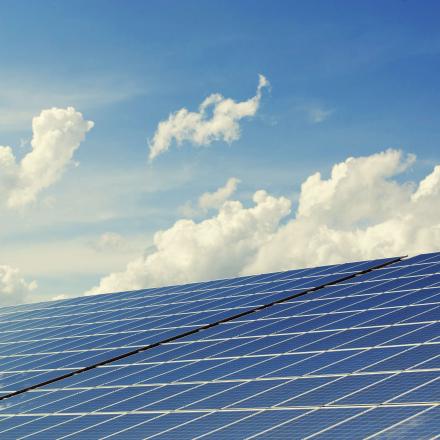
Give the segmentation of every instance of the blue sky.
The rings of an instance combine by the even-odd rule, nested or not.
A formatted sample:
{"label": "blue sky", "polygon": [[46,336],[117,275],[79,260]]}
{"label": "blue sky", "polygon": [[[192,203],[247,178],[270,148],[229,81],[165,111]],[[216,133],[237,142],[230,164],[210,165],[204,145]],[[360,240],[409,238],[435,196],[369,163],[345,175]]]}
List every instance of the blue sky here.
{"label": "blue sky", "polygon": [[[34,298],[43,299],[59,294],[79,294],[95,285],[105,274],[123,270],[128,262],[153,250],[153,232],[168,229],[182,216],[182,205],[196,204],[199,195],[221,188],[231,176],[241,179],[233,198],[250,208],[252,193],[262,188],[275,197],[289,197],[294,212],[304,179],[318,171],[327,179],[332,166],[351,156],[369,156],[392,147],[417,156],[418,160],[392,176],[395,185],[421,181],[440,161],[439,67],[440,57],[439,2],[430,1],[349,2],[227,1],[78,1],[74,2],[1,0],[0,7],[1,68],[0,73],[0,145],[11,146],[18,161],[29,152],[32,133],[31,120],[44,109],[73,107],[95,124],[74,154],[74,161],[81,165],[68,167],[60,179],[41,193],[37,201],[21,210],[2,209],[0,224],[0,264],[18,268],[25,281],[37,280]],[[195,149],[189,141],[164,153],[148,164],[148,139],[152,139],[159,122],[183,107],[195,112],[205,97],[217,92],[238,102],[254,96],[259,74],[265,75],[272,87],[264,90],[256,116],[240,120],[240,137],[229,145],[222,140]],[[120,244],[101,252],[95,250],[102,234],[110,234]],[[242,264],[235,269],[206,275],[216,276],[241,274]],[[217,214],[199,212],[193,220],[198,223]],[[291,267],[302,262],[292,258]]]}

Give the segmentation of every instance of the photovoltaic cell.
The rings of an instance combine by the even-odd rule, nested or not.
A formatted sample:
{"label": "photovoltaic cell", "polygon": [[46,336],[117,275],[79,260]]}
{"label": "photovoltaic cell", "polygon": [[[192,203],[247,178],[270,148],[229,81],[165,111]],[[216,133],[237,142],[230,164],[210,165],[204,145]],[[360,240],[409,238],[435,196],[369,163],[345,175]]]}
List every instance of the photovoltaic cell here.
{"label": "photovoltaic cell", "polygon": [[46,303],[5,308],[0,310],[0,396],[49,380],[130,352],[254,308],[354,274],[379,264],[385,263],[389,260],[377,260],[373,262],[361,262],[251,276],[230,280],[222,280],[115,294],[84,297]]}
{"label": "photovoltaic cell", "polygon": [[[35,388],[0,401],[0,438],[120,438],[206,439],[255,438],[329,438],[333,439],[380,438],[437,438],[440,434],[440,253],[432,253],[396,261],[365,273],[359,272],[383,265],[384,261],[364,262],[171,287],[13,308],[0,309],[1,342],[8,351],[0,358],[2,386],[7,393],[44,377],[50,378],[86,365],[101,355],[108,358],[121,351],[180,335],[190,329],[200,330],[102,365]],[[14,348],[15,333],[26,337]],[[292,297],[308,289],[309,293]],[[56,328],[62,332],[58,340]]]}

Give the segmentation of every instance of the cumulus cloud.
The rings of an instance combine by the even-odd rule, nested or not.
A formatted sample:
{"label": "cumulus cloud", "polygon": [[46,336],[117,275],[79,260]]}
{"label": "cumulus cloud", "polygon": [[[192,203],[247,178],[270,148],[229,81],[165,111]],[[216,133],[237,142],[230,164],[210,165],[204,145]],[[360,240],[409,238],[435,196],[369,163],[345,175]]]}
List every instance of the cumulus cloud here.
{"label": "cumulus cloud", "polygon": [[351,158],[334,166],[329,179],[322,179],[320,172],[310,176],[302,185],[296,217],[280,228],[271,241],[262,246],[252,263],[242,269],[243,274],[267,270],[335,263],[344,261],[376,258],[437,250],[440,246],[440,182],[438,178],[438,167],[417,185],[411,182],[398,183],[395,178],[406,170],[416,160],[413,155],[406,155],[396,150],[389,150],[367,157]]}
{"label": "cumulus cloud", "polygon": [[99,285],[90,290],[88,294],[102,293],[121,290],[136,289],[152,285],[156,286],[171,283],[183,283],[198,279],[216,278],[236,274],[240,267],[249,262],[258,250],[278,229],[280,220],[290,212],[291,202],[283,197],[276,198],[269,195],[264,191],[257,191],[253,197],[254,206],[247,208],[237,201],[226,201],[215,216],[198,223],[191,220],[180,220],[167,230],[157,232],[154,237],[154,252],[136,259],[128,264],[125,271],[111,274],[100,281]]}
{"label": "cumulus cloud", "polygon": [[406,170],[415,160],[414,155],[403,156],[399,150],[387,150],[387,151],[366,157],[350,158],[333,166],[329,179],[322,179],[321,173],[317,172],[306,179],[301,188],[297,213],[297,218],[317,219],[328,226],[351,228],[359,223],[369,223],[382,220],[400,208],[408,198],[412,189],[410,185],[397,183],[390,178]]}
{"label": "cumulus cloud", "polygon": [[420,182],[419,186],[412,196],[412,200],[415,202],[421,200],[425,198],[429,198],[435,195],[439,196],[440,188],[440,164],[434,168],[433,172]]}
{"label": "cumulus cloud", "polygon": [[182,214],[187,217],[191,217],[195,216],[199,214],[207,213],[210,209],[219,209],[224,203],[227,200],[236,192],[237,187],[240,182],[239,178],[230,177],[224,186],[219,188],[213,192],[206,192],[201,195],[198,200],[196,208],[190,203],[186,203],[181,209]]}
{"label": "cumulus cloud", "polygon": [[256,95],[245,101],[237,102],[229,98],[225,98],[220,94],[216,93],[209,96],[200,104],[198,112],[192,112],[184,108],[170,114],[167,120],[160,122],[152,139],[149,143],[149,157],[150,161],[168,150],[174,140],[178,146],[185,142],[189,142],[197,146],[208,145],[217,140],[223,140],[229,143],[240,138],[240,129],[239,122],[242,118],[254,116],[259,108],[262,95],[262,89],[269,86],[269,82],[263,75],[259,75],[259,82],[257,88]]}
{"label": "cumulus cloud", "polygon": [[275,198],[262,191],[255,192],[254,206],[247,208],[237,201],[226,201],[215,215],[198,223],[191,220],[179,220],[170,229],[156,233],[154,251],[146,257],[140,257],[128,264],[126,270],[103,278],[89,293],[99,293],[224,277],[359,260],[435,251],[440,248],[440,165],[418,183],[404,181],[404,173],[415,162],[415,157],[391,149],[380,153],[364,157],[351,158],[334,165],[328,178],[316,173],[307,178],[302,184],[296,212],[289,216],[291,203],[284,197]]}
{"label": "cumulus cloud", "polygon": [[22,207],[35,201],[40,192],[54,183],[59,179],[68,165],[72,163],[74,153],[84,139],[86,134],[93,126],[93,122],[84,120],[82,114],[71,107],[65,109],[55,108],[43,110],[40,115],[33,118],[32,124],[33,136],[31,142],[31,150],[18,163],[11,147],[7,146],[0,146],[0,197],[4,198],[8,207],[13,208]]}
{"label": "cumulus cloud", "polygon": [[198,202],[199,207],[206,210],[214,208],[220,208],[226,200],[228,200],[235,191],[240,180],[233,177],[229,178],[225,185],[214,192],[211,193],[207,192],[201,195]]}
{"label": "cumulus cloud", "polygon": [[0,306],[7,306],[19,303],[28,302],[30,301],[30,293],[37,288],[37,283],[34,281],[28,282],[21,276],[20,271],[16,268],[11,267],[7,265],[0,265]]}

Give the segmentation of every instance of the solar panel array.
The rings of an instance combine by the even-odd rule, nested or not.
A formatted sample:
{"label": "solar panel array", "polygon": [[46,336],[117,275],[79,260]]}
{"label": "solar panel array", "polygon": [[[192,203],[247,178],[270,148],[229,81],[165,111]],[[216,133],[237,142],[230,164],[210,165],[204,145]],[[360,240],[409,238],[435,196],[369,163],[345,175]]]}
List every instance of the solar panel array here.
{"label": "solar panel array", "polygon": [[386,260],[375,262],[365,262],[253,276],[231,280],[223,280],[108,295],[82,297],[68,300],[0,309],[0,367],[1,375],[0,396],[49,380],[167,339],[260,306],[348,276]]}
{"label": "solar panel array", "polygon": [[[2,343],[15,352],[1,357],[4,394],[22,391],[33,384],[34,388],[0,400],[0,438],[137,438],[185,439],[292,438],[440,438],[440,254],[428,254],[408,259],[391,259],[318,268],[103,296],[0,310]],[[94,368],[84,369],[100,356],[107,360]],[[17,344],[19,334],[25,336],[23,345]],[[36,386],[39,380],[48,378],[50,382]],[[41,349],[47,342],[51,350]],[[2,338],[16,337],[15,342]]]}

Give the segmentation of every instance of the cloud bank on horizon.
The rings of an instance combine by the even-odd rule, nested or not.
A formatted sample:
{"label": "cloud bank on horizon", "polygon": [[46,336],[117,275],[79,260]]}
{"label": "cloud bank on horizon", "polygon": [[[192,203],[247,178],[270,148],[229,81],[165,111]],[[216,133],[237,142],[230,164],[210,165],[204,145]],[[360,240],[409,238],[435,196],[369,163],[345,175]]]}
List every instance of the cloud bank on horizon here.
{"label": "cloud bank on horizon", "polygon": [[33,135],[31,143],[31,150],[18,163],[11,146],[0,146],[0,202],[4,202],[8,208],[21,208],[35,201],[40,192],[52,185],[59,180],[68,165],[72,163],[73,156],[80,144],[85,138],[86,133],[92,129],[95,124],[91,121],[86,121],[80,112],[76,111],[73,107],[59,108],[53,108],[44,110],[32,120],[32,127]]}
{"label": "cloud bank on horizon", "polygon": [[215,141],[222,140],[228,143],[239,139],[240,135],[239,121],[244,118],[254,116],[259,108],[263,89],[270,86],[266,77],[260,74],[255,96],[245,101],[237,102],[230,98],[225,98],[219,93],[210,94],[200,105],[198,112],[192,112],[184,108],[170,114],[167,120],[160,122],[151,141],[149,141],[149,158],[150,162],[168,150],[174,141],[179,147],[183,142],[189,142],[197,146],[206,146]]}
{"label": "cloud bank on horizon", "polygon": [[383,152],[363,157],[351,157],[333,166],[330,177],[325,180],[318,171],[302,182],[299,200],[295,213],[291,216],[292,202],[284,197],[273,197],[263,190],[255,192],[252,206],[247,208],[238,200],[224,200],[214,215],[198,222],[187,219],[180,219],[169,229],[157,232],[154,237],[154,251],[129,262],[124,271],[112,273],[102,278],[98,285],[88,291],[86,295],[136,289],[257,273],[375,258],[437,250],[440,243],[440,164],[418,184],[409,181],[400,183],[396,178],[407,170],[416,159],[414,155],[406,155],[400,150],[389,149]]}
{"label": "cloud bank on horizon", "polygon": [[31,302],[32,298],[31,294],[37,287],[36,281],[27,282],[21,275],[19,269],[11,267],[7,265],[0,265],[0,306],[7,306],[25,302]]}
{"label": "cloud bank on horizon", "polygon": [[[58,181],[68,166],[73,163],[73,156],[80,144],[85,138],[86,133],[93,128],[94,122],[84,120],[83,116],[72,107],[64,108],[53,108],[42,110],[40,114],[32,119],[32,125],[33,136],[31,143],[31,149],[18,163],[11,146],[0,146],[0,206],[9,209],[15,209],[22,208],[34,202],[42,191]],[[19,269],[6,264],[0,264],[0,305],[9,305],[32,301],[32,292],[38,287],[35,281],[28,282],[22,276]]]}

